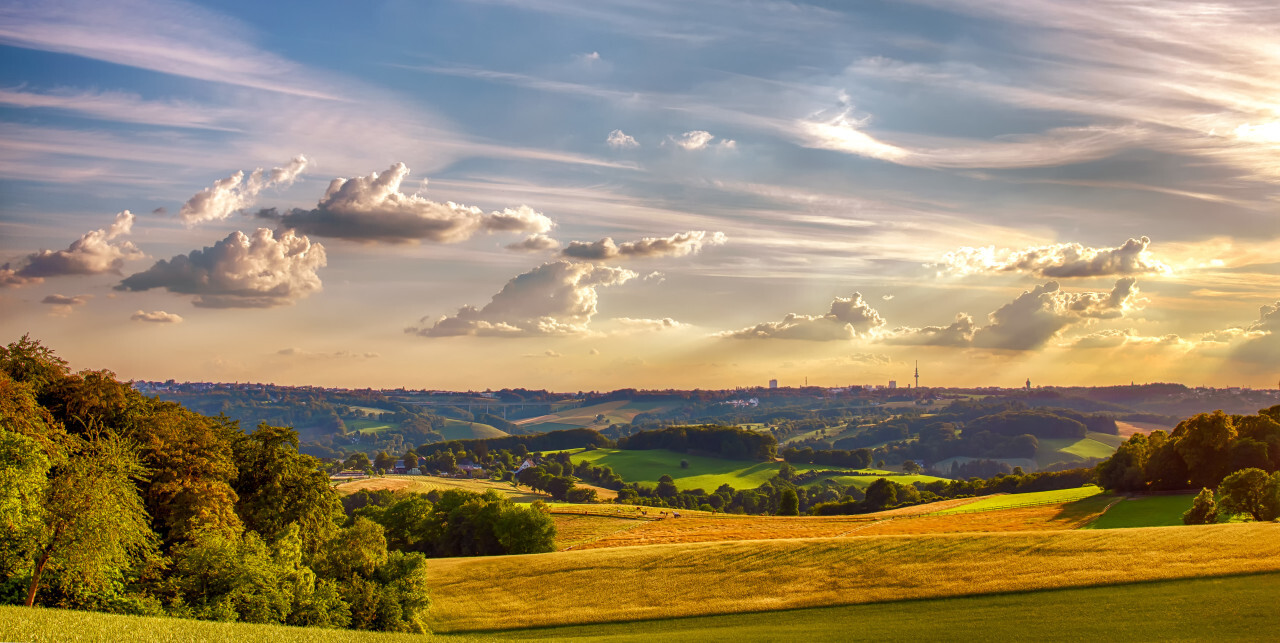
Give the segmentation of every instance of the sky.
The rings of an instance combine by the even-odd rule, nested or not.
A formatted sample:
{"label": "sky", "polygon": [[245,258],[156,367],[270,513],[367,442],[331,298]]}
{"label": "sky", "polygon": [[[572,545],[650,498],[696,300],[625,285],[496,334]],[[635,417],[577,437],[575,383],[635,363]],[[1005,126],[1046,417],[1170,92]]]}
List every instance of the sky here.
{"label": "sky", "polygon": [[598,390],[822,385],[908,384],[918,361],[922,386],[1106,385],[1152,382],[1273,388],[1280,379],[1280,11],[1274,2],[977,0],[832,3],[633,0],[540,0],[224,2],[3,0],[0,13],[0,335],[8,343],[29,332],[79,368],[110,369],[125,379],[251,382],[373,388]]}

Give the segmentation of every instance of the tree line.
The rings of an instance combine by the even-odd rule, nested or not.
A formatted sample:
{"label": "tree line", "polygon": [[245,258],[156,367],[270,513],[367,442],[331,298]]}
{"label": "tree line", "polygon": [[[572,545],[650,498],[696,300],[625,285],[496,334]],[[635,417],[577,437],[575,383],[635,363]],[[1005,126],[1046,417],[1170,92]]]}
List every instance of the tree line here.
{"label": "tree line", "polygon": [[[428,607],[426,556],[470,553],[505,553],[548,550],[555,531],[545,515],[474,494],[452,495],[435,503],[419,498],[397,500],[381,513],[347,514],[319,461],[300,452],[297,431],[263,423],[247,434],[227,416],[207,417],[171,402],[146,397],[108,371],[71,371],[51,350],[26,336],[0,349],[0,579],[0,602],[125,613],[361,629],[422,632]],[[405,544],[430,540],[431,548]],[[543,535],[530,545],[528,533]]]}

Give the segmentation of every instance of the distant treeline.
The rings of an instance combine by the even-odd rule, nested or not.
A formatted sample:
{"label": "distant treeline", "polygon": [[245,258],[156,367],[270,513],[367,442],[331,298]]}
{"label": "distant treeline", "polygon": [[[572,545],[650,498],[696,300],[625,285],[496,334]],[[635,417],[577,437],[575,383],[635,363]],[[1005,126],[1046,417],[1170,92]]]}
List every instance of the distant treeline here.
{"label": "distant treeline", "polygon": [[618,440],[616,448],[633,450],[664,449],[684,453],[695,453],[730,459],[770,460],[776,457],[777,441],[772,434],[746,430],[738,427],[711,425],[680,426],[642,432]]}

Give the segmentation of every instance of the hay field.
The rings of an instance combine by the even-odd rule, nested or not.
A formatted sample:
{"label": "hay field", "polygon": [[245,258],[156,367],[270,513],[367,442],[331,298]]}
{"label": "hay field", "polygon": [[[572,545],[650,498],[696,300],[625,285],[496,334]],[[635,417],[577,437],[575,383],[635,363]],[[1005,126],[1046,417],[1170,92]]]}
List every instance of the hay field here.
{"label": "hay field", "polygon": [[382,489],[420,493],[458,489],[480,493],[490,490],[494,490],[516,502],[531,502],[535,500],[549,500],[549,495],[532,491],[527,488],[515,488],[508,482],[497,482],[485,479],[459,479],[428,476],[398,475],[360,479],[339,484],[335,487],[341,495],[348,495],[362,489],[375,490]]}
{"label": "hay field", "polygon": [[[805,538],[856,537],[876,535],[939,534],[1026,531],[1060,531],[1080,528],[1096,519],[1115,498],[1096,496],[1075,502],[969,513],[946,513],[945,509],[962,508],[976,499],[962,499],[909,507],[877,513],[848,516],[809,516],[789,517],[769,516],[715,515],[686,512],[678,520],[669,516],[640,525],[611,531],[601,523],[600,536],[575,542],[574,549],[595,549],[665,544]],[[620,526],[626,519],[614,518]]]}
{"label": "hay field", "polygon": [[452,418],[444,418],[445,425],[439,430],[446,440],[480,439],[502,437],[507,436],[507,433],[488,424],[460,420]]}
{"label": "hay field", "polygon": [[[630,423],[638,414],[671,406],[669,402],[636,402],[625,400],[617,400],[608,402],[560,411],[546,415],[514,421],[516,424],[534,432],[571,428],[593,427],[601,428],[611,423]],[[597,421],[597,416],[604,416],[603,421]]]}
{"label": "hay field", "polygon": [[1116,530],[832,538],[661,545],[480,558],[435,559],[429,562],[433,604],[430,617],[436,632],[474,631],[694,616],[981,594],[1272,571],[1280,571],[1280,524],[1237,524]]}
{"label": "hay field", "polygon": [[1162,430],[1166,432],[1171,432],[1175,427],[1161,424],[1145,422],[1137,422],[1121,421],[1117,420],[1116,423],[1119,430],[1119,435],[1126,439],[1136,433],[1150,434],[1153,430]]}

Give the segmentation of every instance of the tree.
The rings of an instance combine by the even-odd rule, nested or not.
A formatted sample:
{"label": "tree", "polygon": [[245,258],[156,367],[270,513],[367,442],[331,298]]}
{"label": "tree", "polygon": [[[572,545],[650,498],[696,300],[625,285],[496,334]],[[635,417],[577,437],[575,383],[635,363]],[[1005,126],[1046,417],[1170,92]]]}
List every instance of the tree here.
{"label": "tree", "polygon": [[347,457],[343,464],[344,468],[363,471],[372,467],[372,462],[366,453],[362,452],[356,452]]}
{"label": "tree", "polygon": [[780,497],[778,515],[783,516],[799,516],[799,503],[798,496],[795,490],[790,488],[786,488],[782,492]]}
{"label": "tree", "polygon": [[1183,523],[1188,525],[1207,524],[1216,523],[1218,512],[1213,493],[1210,489],[1203,488],[1195,498],[1190,509],[1182,515]]}
{"label": "tree", "polygon": [[1271,474],[1263,488],[1262,497],[1260,503],[1260,520],[1272,521],[1280,519],[1280,471]]}
{"label": "tree", "polygon": [[134,482],[144,473],[133,446],[110,436],[99,436],[91,440],[80,440],[72,458],[75,464],[59,466],[50,480],[44,500],[44,522],[34,550],[25,605],[34,605],[46,569],[55,569],[62,586],[81,592],[101,590],[109,583],[120,579],[131,565],[154,554],[156,545],[146,512]]}
{"label": "tree", "polygon": [[923,468],[918,463],[913,460],[907,460],[902,463],[902,468],[905,473],[913,475],[920,474]]}
{"label": "tree", "polygon": [[1204,487],[1217,486],[1230,471],[1229,443],[1236,437],[1236,429],[1232,418],[1221,411],[1216,411],[1211,414],[1203,413],[1181,422],[1172,434],[1176,451],[1181,456],[1187,467],[1192,485]]}
{"label": "tree", "polygon": [[1268,485],[1269,477],[1265,471],[1255,468],[1250,468],[1237,471],[1225,477],[1218,489],[1222,497],[1219,503],[1219,510],[1226,515],[1247,514],[1259,521],[1267,520],[1264,516],[1263,505],[1264,489]]}
{"label": "tree", "polygon": [[257,532],[268,542],[275,542],[289,524],[298,523],[305,552],[310,556],[331,536],[336,527],[336,522],[343,514],[337,493],[331,486],[327,475],[319,470],[316,458],[298,453],[298,433],[292,429],[272,426],[262,423],[252,434],[240,437],[234,445],[235,458],[240,469],[233,488],[239,497],[236,511],[245,526]]}
{"label": "tree", "polygon": [[688,461],[684,459],[680,460],[680,465],[681,469],[687,469],[691,466],[690,465]]}
{"label": "tree", "polygon": [[666,498],[674,498],[678,493],[678,489],[671,476],[665,474],[659,478],[656,493],[659,497]]}
{"label": "tree", "polygon": [[554,551],[556,531],[554,522],[549,513],[513,506],[502,510],[495,528],[495,535],[507,554],[518,554],[541,553]]}

